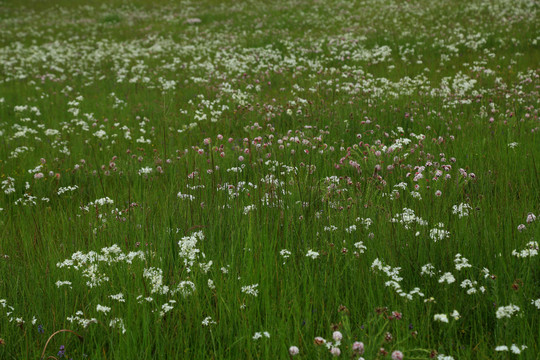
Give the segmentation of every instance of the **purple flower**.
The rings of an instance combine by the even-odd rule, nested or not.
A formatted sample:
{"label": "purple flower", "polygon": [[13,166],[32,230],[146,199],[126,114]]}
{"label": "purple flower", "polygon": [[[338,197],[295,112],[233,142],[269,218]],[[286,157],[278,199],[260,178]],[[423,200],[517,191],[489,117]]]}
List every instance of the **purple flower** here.
{"label": "purple flower", "polygon": [[61,345],[59,351],[57,355],[59,357],[63,357],[65,354],[65,349],[64,345]]}

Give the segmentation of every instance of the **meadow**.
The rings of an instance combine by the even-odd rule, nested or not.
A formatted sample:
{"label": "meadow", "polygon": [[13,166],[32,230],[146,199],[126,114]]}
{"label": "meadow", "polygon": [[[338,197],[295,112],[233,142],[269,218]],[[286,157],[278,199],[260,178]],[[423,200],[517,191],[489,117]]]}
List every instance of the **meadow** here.
{"label": "meadow", "polygon": [[540,359],[540,268],[538,239],[540,234],[540,2],[532,0],[366,0],[202,1],[4,0],[0,2],[0,359],[379,359]]}

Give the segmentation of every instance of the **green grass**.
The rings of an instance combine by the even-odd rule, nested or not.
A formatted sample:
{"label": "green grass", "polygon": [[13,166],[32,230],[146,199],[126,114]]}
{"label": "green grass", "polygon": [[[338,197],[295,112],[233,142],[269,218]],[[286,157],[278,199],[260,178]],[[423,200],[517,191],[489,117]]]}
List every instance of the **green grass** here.
{"label": "green grass", "polygon": [[[342,357],[358,359],[352,343],[362,341],[366,359],[389,359],[400,350],[406,359],[539,359],[540,264],[538,254],[540,187],[538,3],[529,1],[311,1],[263,2],[34,1],[0,2],[0,359],[35,359],[58,355],[61,344],[68,359],[152,359],[169,358],[250,359],[289,358],[289,347],[298,346],[300,359],[332,358],[328,347],[313,342],[319,336],[340,349]],[[502,306],[518,306],[520,310],[501,318]],[[334,330],[344,334],[340,345],[331,340]],[[452,210],[461,205],[469,209],[467,217]],[[455,268],[461,256],[471,267]],[[435,321],[435,314],[446,314],[448,322]],[[445,273],[453,274],[455,282],[443,282]],[[110,297],[121,293],[123,302]]]}

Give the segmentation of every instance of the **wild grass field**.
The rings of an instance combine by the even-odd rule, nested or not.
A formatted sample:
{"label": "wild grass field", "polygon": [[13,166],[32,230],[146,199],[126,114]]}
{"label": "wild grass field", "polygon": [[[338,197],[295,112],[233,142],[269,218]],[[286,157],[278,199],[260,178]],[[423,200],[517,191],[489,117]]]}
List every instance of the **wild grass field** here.
{"label": "wild grass field", "polygon": [[0,8],[0,359],[365,359],[540,359],[540,268],[538,238],[540,234],[540,2],[532,0],[149,1],[2,0]]}

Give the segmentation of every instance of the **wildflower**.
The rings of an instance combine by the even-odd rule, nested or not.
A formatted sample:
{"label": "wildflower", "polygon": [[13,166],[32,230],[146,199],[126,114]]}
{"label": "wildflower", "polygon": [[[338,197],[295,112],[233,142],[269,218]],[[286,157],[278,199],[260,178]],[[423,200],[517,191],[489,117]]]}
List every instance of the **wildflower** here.
{"label": "wildflower", "polygon": [[456,310],[454,310],[451,315],[454,319],[454,320],[458,320],[461,317],[458,311]]}
{"label": "wildflower", "polygon": [[126,331],[123,320],[120,318],[114,318],[109,322],[109,326],[113,328],[120,328],[122,332],[123,335],[124,333],[125,335]]}
{"label": "wildflower", "polygon": [[391,356],[392,360],[403,360],[404,356],[402,352],[397,350],[393,352]]}
{"label": "wildflower", "polygon": [[442,322],[447,323],[449,322],[448,318],[446,314],[435,314],[434,316],[434,320]]}
{"label": "wildflower", "polygon": [[512,304],[503,307],[499,307],[496,312],[496,315],[497,319],[508,318],[510,318],[513,314],[518,312],[520,309],[519,307]]}
{"label": "wildflower", "polygon": [[295,346],[291,346],[289,349],[289,354],[292,356],[298,355],[299,353],[299,348]]}
{"label": "wildflower", "polygon": [[210,317],[206,317],[202,322],[202,325],[207,327],[208,326],[209,326],[217,323]]}
{"label": "wildflower", "polygon": [[258,296],[258,288],[257,290],[258,284],[254,284],[252,285],[244,286],[241,288],[241,292],[256,297]]}
{"label": "wildflower", "polygon": [[317,345],[321,345],[326,343],[326,340],[324,338],[320,337],[315,337],[314,342]]}
{"label": "wildflower", "polygon": [[259,332],[256,332],[252,338],[253,340],[257,340],[263,337],[264,336],[268,338],[270,338],[270,334],[266,331],[262,332],[263,333]]}
{"label": "wildflower", "polygon": [[455,278],[451,273],[447,272],[446,273],[442,275],[438,282],[441,283],[448,282],[446,283],[450,284],[454,282],[455,282]]}
{"label": "wildflower", "polygon": [[421,276],[427,275],[431,277],[435,275],[435,269],[433,265],[429,263],[421,267]]}
{"label": "wildflower", "polygon": [[139,175],[146,175],[150,174],[153,170],[153,169],[149,167],[145,167],[138,170],[138,172]]}
{"label": "wildflower", "polygon": [[354,341],[352,348],[354,352],[360,355],[362,355],[364,352],[364,344],[361,342],[356,341],[355,343]]}
{"label": "wildflower", "polygon": [[437,360],[453,360],[455,359],[451,356],[448,356],[443,354],[439,354],[437,357]]}
{"label": "wildflower", "polygon": [[469,215],[469,210],[473,209],[472,208],[471,206],[465,203],[461,203],[461,204],[452,206],[453,211],[452,211],[454,215],[458,215],[460,219],[461,218]]}
{"label": "wildflower", "polygon": [[330,351],[330,352],[332,355],[332,356],[336,357],[340,356],[341,352],[339,348],[337,347],[332,347]]}
{"label": "wildflower", "polygon": [[455,255],[455,259],[454,261],[456,270],[460,271],[461,270],[464,268],[470,268],[471,266],[466,258],[462,257],[459,253]]}
{"label": "wildflower", "polygon": [[335,342],[341,341],[343,337],[342,333],[338,331],[334,331],[332,336]]}
{"label": "wildflower", "polygon": [[306,255],[308,257],[312,257],[310,258],[315,259],[319,257],[319,253],[314,251],[310,249],[310,251],[309,249]]}
{"label": "wildflower", "polygon": [[508,351],[508,347],[505,345],[500,345],[502,346],[497,346],[495,349],[495,351],[500,352],[504,351]]}
{"label": "wildflower", "polygon": [[63,357],[65,354],[65,349],[64,345],[61,345],[59,349],[59,352],[57,354],[58,357]]}
{"label": "wildflower", "polygon": [[60,280],[55,283],[55,284],[58,288],[62,286],[66,285],[70,286],[70,289],[72,284],[70,281],[60,281]]}
{"label": "wildflower", "polygon": [[114,295],[110,295],[109,297],[114,300],[116,300],[120,302],[125,302],[125,301],[123,293],[121,293]]}
{"label": "wildflower", "polygon": [[99,312],[108,313],[111,309],[110,307],[99,305],[101,304],[98,304],[96,310]]}
{"label": "wildflower", "polygon": [[514,344],[513,343],[510,349],[512,353],[516,354],[520,354],[522,351],[523,350],[527,348],[524,344],[521,349],[516,345]]}
{"label": "wildflower", "polygon": [[524,224],[519,224],[517,228],[519,232],[523,231],[526,228]]}
{"label": "wildflower", "polygon": [[522,258],[526,257],[530,257],[537,256],[539,251],[539,246],[537,242],[535,241],[531,241],[526,244],[527,248],[518,252],[515,248],[512,252],[512,255]]}
{"label": "wildflower", "polygon": [[529,224],[535,221],[536,220],[536,216],[532,213],[529,213],[527,216],[526,222]]}

